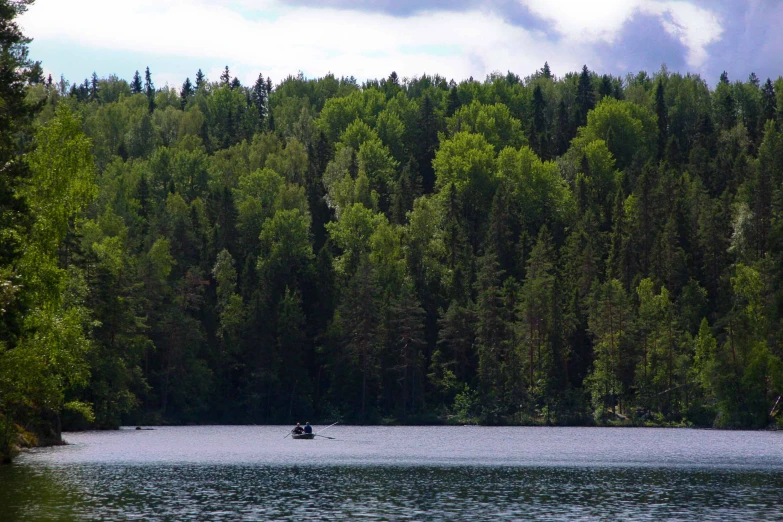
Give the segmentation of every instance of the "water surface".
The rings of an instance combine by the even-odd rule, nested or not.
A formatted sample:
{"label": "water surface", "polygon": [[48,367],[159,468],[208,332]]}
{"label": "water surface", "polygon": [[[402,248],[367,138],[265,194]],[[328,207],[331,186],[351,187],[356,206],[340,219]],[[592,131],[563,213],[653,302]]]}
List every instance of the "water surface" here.
{"label": "water surface", "polygon": [[0,467],[0,520],[235,520],[306,519],[431,520],[445,519],[636,520],[783,520],[783,433],[666,429],[425,427],[335,427],[322,434],[337,438],[306,441],[286,439],[286,427],[175,427],[144,431],[129,430],[64,434],[70,445],[27,452],[12,466]]}

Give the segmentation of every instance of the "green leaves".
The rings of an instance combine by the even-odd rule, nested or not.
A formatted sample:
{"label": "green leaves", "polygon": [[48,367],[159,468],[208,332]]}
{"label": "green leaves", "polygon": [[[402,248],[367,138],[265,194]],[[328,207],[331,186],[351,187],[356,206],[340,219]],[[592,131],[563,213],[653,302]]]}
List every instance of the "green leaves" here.
{"label": "green leaves", "polygon": [[265,222],[260,233],[261,253],[258,263],[259,272],[270,278],[284,274],[295,279],[301,279],[310,268],[314,256],[310,239],[310,217],[298,209],[278,210],[271,219]]}
{"label": "green leaves", "polygon": [[439,190],[453,183],[460,194],[468,190],[472,190],[481,194],[486,197],[490,195],[494,187],[495,175],[495,153],[493,147],[483,136],[462,131],[442,143],[436,154],[433,164],[437,178],[436,186]]}
{"label": "green leaves", "polygon": [[33,175],[21,194],[26,198],[35,217],[34,233],[36,241],[45,249],[52,250],[61,242],[67,232],[70,221],[76,217],[97,194],[94,167],[91,151],[91,143],[82,132],[80,123],[64,103],[57,110],[55,119],[38,131],[35,138],[35,150],[29,155],[28,159]]}
{"label": "green leaves", "polygon": [[127,415],[165,422],[216,420],[257,423],[334,412],[372,423],[382,418],[433,419],[508,423],[583,422],[592,414],[599,423],[692,422],[740,426],[763,426],[770,397],[783,391],[779,358],[783,212],[781,135],[772,119],[780,119],[780,83],[722,82],[715,93],[702,78],[661,71],[619,79],[587,70],[555,77],[547,67],[524,80],[512,73],[452,84],[440,77],[371,79],[289,77],[276,87],[262,76],[251,90],[229,80],[211,84],[200,73],[196,90],[147,89],[111,77],[64,96],[61,89],[38,84],[27,95],[45,104],[28,182],[16,193],[25,166],[7,145],[28,138],[1,125],[0,230],[0,402],[25,417],[65,409],[71,418],[100,425],[115,426]]}
{"label": "green leaves", "polygon": [[655,155],[657,144],[657,128],[656,117],[649,109],[630,102],[607,97],[603,100],[588,114],[586,127],[580,128],[579,133],[572,146],[580,150],[589,143],[596,140],[603,140],[617,161],[617,165],[620,170],[627,168],[638,155],[639,164],[643,164]]}
{"label": "green leaves", "polygon": [[512,116],[509,109],[506,105],[498,103],[490,105],[484,105],[475,100],[469,105],[460,107],[453,116],[446,121],[449,134],[454,135],[459,132],[469,132],[482,135],[498,152],[506,147],[517,148],[527,143],[522,128],[521,122]]}

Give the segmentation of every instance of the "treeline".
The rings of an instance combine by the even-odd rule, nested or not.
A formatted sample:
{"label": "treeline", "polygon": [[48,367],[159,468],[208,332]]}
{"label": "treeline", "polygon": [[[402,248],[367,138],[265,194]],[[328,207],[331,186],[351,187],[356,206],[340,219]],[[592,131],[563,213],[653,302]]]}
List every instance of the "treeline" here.
{"label": "treeline", "polygon": [[[179,89],[155,87],[149,69],[130,80],[93,77],[77,85],[40,78],[40,68],[28,63],[27,77],[3,86],[3,100],[16,100],[21,115],[3,128],[2,161],[25,174],[12,184],[3,172],[0,343],[0,426],[57,425],[61,411],[67,427],[113,427],[123,423],[264,423],[337,418],[347,422],[634,423],[764,427],[774,420],[783,383],[780,354],[783,244],[783,81],[730,81],[725,72],[713,90],[698,76],[661,71],[618,78],[588,70],[556,77],[547,65],[524,79],[511,73],[457,83],[438,76],[373,80],[289,77],[276,85],[263,75],[246,87],[227,70],[214,82],[200,71]],[[37,108],[34,125],[21,116]]]}

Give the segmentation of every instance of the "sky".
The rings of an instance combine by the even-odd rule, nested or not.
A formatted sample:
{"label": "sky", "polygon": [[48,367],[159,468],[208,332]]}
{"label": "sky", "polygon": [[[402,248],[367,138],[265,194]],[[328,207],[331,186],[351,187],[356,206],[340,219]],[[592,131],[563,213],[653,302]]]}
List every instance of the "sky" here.
{"label": "sky", "polygon": [[395,70],[401,78],[436,73],[449,79],[484,78],[490,73],[511,71],[523,77],[533,73],[547,61],[556,76],[579,70],[583,64],[600,73],[623,75],[644,70],[653,73],[665,63],[670,71],[699,73],[713,86],[725,69],[731,79],[746,79],[752,71],[763,79],[783,75],[783,0],[288,0],[37,0],[19,21],[26,34],[34,39],[30,47],[31,58],[42,61],[46,72],[78,83],[95,72],[102,78],[112,74],[128,79],[149,65],[156,86],[180,86],[186,77],[194,78],[198,68],[215,81],[226,64],[244,84],[252,84],[260,72],[278,82],[290,74],[352,76],[360,80],[385,77]]}

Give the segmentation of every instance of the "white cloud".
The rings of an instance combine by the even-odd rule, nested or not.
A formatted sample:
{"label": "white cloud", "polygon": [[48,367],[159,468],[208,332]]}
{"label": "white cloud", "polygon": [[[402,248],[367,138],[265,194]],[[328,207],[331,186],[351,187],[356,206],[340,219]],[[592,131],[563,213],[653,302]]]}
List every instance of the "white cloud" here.
{"label": "white cloud", "polygon": [[536,15],[552,22],[555,29],[561,34],[571,39],[613,41],[624,24],[640,6],[643,0],[604,0],[591,2],[582,0],[521,0],[522,4],[526,6]]}
{"label": "white cloud", "polygon": [[[574,70],[585,60],[584,49],[552,44],[544,36],[513,25],[491,11],[479,10],[468,12],[425,12],[408,18],[351,10],[283,6],[271,0],[241,0],[226,3],[213,0],[136,0],[132,2],[108,2],[104,0],[38,0],[21,21],[26,33],[39,40],[65,40],[96,48],[125,50],[226,62],[247,83],[260,71],[278,78],[303,70],[310,77],[331,72],[337,75],[353,75],[359,78],[383,77],[395,69],[401,77],[435,72],[458,79],[472,75],[480,77],[494,70],[533,71],[547,59],[556,70]],[[453,53],[431,53],[426,50],[432,47],[454,49]],[[272,9],[275,17],[256,16],[263,9]]]}
{"label": "white cloud", "polygon": [[717,16],[709,11],[681,1],[670,1],[663,3],[656,3],[652,10],[658,9],[663,18],[663,24],[666,31],[679,39],[682,44],[688,48],[688,53],[686,60],[689,66],[699,69],[705,64],[708,57],[706,47],[719,39],[723,31],[721,23]]}
{"label": "white cloud", "polygon": [[[381,13],[332,8],[294,7],[272,0],[136,0],[132,1],[82,0],[38,0],[21,19],[26,33],[40,41],[66,41],[100,49],[134,51],[156,55],[204,60],[206,70],[216,63],[228,64],[244,83],[253,82],[259,71],[276,79],[302,71],[309,76],[319,76],[329,72],[340,75],[353,75],[360,79],[386,76],[395,69],[401,77],[436,72],[450,78],[482,77],[490,72],[512,70],[528,74],[546,61],[558,72],[578,70],[583,63],[599,61],[589,43],[614,41],[629,18],[640,11],[662,17],[666,30],[689,48],[688,64],[699,68],[706,60],[706,46],[720,35],[720,23],[710,12],[676,0],[606,0],[599,2],[556,0],[521,0],[534,14],[550,21],[563,38],[556,42],[541,33],[514,25],[489,8],[465,12],[426,11],[404,19]],[[171,71],[154,71],[156,83],[176,85],[180,82]],[[216,79],[217,75],[208,70],[209,78]],[[52,62],[48,67],[64,68]],[[432,52],[449,48],[452,52]]]}

